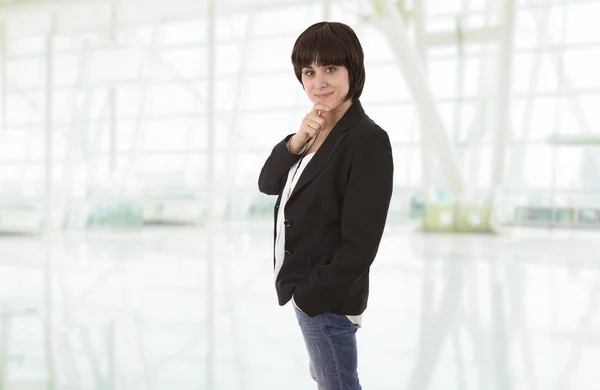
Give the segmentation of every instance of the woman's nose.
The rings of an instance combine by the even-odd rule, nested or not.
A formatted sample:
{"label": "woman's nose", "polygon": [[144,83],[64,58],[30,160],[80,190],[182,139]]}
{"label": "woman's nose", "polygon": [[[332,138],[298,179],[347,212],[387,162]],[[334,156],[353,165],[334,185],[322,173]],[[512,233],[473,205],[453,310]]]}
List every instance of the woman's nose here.
{"label": "woman's nose", "polygon": [[321,73],[320,73],[315,76],[315,83],[316,87],[321,88],[326,86],[327,85],[327,81],[325,75]]}

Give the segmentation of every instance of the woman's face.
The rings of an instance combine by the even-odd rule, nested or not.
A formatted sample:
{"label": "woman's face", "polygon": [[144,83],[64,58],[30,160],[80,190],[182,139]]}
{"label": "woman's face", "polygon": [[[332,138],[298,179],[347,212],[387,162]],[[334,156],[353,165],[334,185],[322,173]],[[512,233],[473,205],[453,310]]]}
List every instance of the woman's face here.
{"label": "woman's face", "polygon": [[311,102],[324,104],[329,107],[332,111],[342,104],[349,90],[349,77],[347,68],[339,65],[334,65],[320,66],[314,63],[312,65],[302,69],[302,81],[305,91]]}

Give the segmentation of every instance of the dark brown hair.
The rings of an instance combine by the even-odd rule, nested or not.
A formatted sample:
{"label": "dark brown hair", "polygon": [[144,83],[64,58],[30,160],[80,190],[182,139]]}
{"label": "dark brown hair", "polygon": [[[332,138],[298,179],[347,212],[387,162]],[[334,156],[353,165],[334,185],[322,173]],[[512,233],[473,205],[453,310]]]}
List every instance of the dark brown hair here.
{"label": "dark brown hair", "polygon": [[337,22],[319,22],[307,28],[297,39],[293,48],[291,58],[296,77],[302,85],[302,69],[315,63],[321,66],[332,65],[343,66],[347,68],[349,76],[349,91],[344,101],[351,99],[355,101],[361,96],[365,80],[364,55],[362,47],[354,31],[347,25]]}

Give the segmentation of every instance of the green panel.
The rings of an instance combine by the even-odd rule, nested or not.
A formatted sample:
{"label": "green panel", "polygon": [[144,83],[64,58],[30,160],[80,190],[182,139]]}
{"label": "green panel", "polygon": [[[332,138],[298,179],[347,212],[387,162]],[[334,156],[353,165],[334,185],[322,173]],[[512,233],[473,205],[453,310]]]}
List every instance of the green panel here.
{"label": "green panel", "polygon": [[515,212],[517,221],[532,222],[551,222],[553,218],[553,212],[552,208],[548,207],[518,207]]}
{"label": "green panel", "polygon": [[490,211],[490,206],[466,205],[460,205],[458,208],[458,215],[455,224],[455,231],[462,232],[489,232],[491,231],[489,223]]}
{"label": "green panel", "polygon": [[451,204],[437,204],[431,203],[426,205],[423,223],[423,231],[428,232],[492,232],[490,225],[490,206]]}
{"label": "green panel", "polygon": [[558,208],[554,210],[554,222],[561,224],[572,224],[575,222],[575,218],[576,214],[574,209],[572,208]]}
{"label": "green panel", "polygon": [[450,204],[449,205],[427,204],[425,208],[425,213],[423,225],[423,230],[427,232],[452,232],[454,229],[454,205]]}
{"label": "green panel", "polygon": [[581,209],[578,213],[578,218],[577,222],[581,224],[598,224],[600,221],[600,210],[592,209]]}
{"label": "green panel", "polygon": [[143,223],[143,217],[141,207],[134,203],[116,203],[112,204],[101,204],[94,207],[88,216],[86,225],[90,228],[95,227],[120,227],[124,228],[141,227]]}
{"label": "green panel", "polygon": [[554,135],[548,137],[548,143],[559,146],[596,146],[600,145],[600,136],[597,134],[579,134],[575,135],[566,135],[558,136]]}

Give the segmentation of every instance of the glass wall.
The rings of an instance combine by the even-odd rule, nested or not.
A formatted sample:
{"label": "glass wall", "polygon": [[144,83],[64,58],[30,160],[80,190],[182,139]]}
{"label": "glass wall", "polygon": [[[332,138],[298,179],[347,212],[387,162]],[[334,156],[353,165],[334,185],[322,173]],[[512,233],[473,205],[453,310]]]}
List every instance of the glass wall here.
{"label": "glass wall", "polygon": [[[157,4],[141,13],[135,2],[39,8],[20,6],[3,13],[1,55],[2,128],[0,132],[0,207],[5,216],[2,223],[31,230],[46,228],[78,229],[93,226],[137,226],[149,223],[202,223],[211,189],[215,216],[227,220],[271,220],[273,199],[257,192],[257,174],[274,144],[296,129],[310,105],[291,69],[290,54],[295,38],[310,24],[325,19],[343,21],[353,26],[362,41],[366,55],[367,83],[361,100],[370,116],[391,134],[395,160],[395,189],[390,216],[396,222],[407,220],[415,209],[415,200],[423,195],[423,151],[419,110],[405,81],[389,40],[377,23],[381,3],[373,0],[296,2],[298,1],[215,1],[214,41],[210,41],[209,3],[181,1],[165,10]],[[521,1],[516,1],[514,38],[510,55],[509,125],[506,131],[505,165],[499,206],[503,223],[523,222],[538,211],[543,214],[578,212],[581,208],[600,209],[600,116],[595,108],[600,102],[599,56],[600,32],[594,25],[600,6],[594,1]],[[398,8],[419,55],[467,189],[475,198],[488,199],[492,190],[499,100],[501,47],[510,35],[501,1],[400,1]],[[434,185],[442,199],[449,190],[441,164],[434,161]],[[214,121],[209,123],[208,107],[214,107]],[[214,176],[208,173],[211,160]]]}

